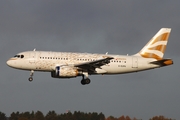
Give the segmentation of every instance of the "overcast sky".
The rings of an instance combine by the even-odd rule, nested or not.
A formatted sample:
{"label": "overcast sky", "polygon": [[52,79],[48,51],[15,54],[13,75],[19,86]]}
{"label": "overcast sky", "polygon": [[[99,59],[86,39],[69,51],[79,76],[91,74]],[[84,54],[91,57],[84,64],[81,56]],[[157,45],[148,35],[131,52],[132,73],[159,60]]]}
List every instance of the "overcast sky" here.
{"label": "overcast sky", "polygon": [[[136,1],[124,0],[12,0],[0,0],[0,54],[1,58],[0,63],[1,68],[0,77],[0,111],[4,112],[8,116],[13,112],[35,111],[40,110],[45,114],[50,110],[54,110],[59,114],[66,112],[68,110],[75,111],[104,113],[106,117],[111,115],[117,117],[124,115],[128,115],[132,117],[140,118],[145,120],[157,115],[163,115],[170,118],[180,118],[179,109],[180,111],[180,78],[179,70],[180,66],[179,54],[180,48],[180,42],[179,38],[180,32],[180,1],[176,0],[171,1],[167,0],[160,1],[154,0],[147,1],[141,0]],[[128,74],[109,76],[90,76],[91,84],[83,86],[80,83],[81,77],[69,79],[59,79],[51,78],[50,73],[35,72],[34,77],[34,81],[30,83],[28,80],[30,72],[12,69],[6,65],[6,61],[11,57],[20,52],[35,49],[39,50],[52,51],[81,52],[98,53],[121,54],[134,54],[140,50],[158,30],[163,27],[168,27],[172,28],[170,39],[166,51],[165,57],[174,59],[174,65],[162,68],[141,72]]]}

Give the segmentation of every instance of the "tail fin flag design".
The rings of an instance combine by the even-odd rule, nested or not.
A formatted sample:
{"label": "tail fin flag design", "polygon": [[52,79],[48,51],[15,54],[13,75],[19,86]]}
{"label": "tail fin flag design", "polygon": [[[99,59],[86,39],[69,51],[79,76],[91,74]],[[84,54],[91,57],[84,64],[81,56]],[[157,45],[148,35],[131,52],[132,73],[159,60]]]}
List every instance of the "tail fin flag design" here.
{"label": "tail fin flag design", "polygon": [[154,59],[159,60],[163,59],[164,54],[168,40],[171,30],[171,28],[161,28],[157,33],[143,48],[143,49],[137,54],[145,58],[156,58]]}

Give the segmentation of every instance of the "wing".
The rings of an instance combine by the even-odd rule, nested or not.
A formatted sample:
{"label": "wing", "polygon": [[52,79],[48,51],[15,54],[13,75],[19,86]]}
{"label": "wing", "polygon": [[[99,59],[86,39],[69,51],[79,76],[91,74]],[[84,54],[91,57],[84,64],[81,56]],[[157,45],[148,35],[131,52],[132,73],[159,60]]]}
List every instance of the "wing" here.
{"label": "wing", "polygon": [[90,73],[94,73],[96,68],[101,68],[101,66],[105,65],[111,62],[110,61],[110,60],[115,58],[111,57],[108,57],[106,58],[100,59],[95,61],[87,62],[79,64],[75,64],[74,67],[78,67],[78,68],[88,72]]}

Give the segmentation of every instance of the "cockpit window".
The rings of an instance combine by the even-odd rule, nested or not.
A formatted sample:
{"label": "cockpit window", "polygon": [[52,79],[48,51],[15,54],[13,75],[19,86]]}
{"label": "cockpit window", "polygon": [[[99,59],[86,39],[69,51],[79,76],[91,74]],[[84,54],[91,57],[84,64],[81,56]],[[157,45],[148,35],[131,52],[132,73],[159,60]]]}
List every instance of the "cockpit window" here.
{"label": "cockpit window", "polygon": [[20,55],[16,55],[13,57],[20,58]]}
{"label": "cockpit window", "polygon": [[24,58],[24,55],[21,55],[21,58]]}
{"label": "cockpit window", "polygon": [[24,58],[24,55],[16,55],[13,57],[18,58]]}

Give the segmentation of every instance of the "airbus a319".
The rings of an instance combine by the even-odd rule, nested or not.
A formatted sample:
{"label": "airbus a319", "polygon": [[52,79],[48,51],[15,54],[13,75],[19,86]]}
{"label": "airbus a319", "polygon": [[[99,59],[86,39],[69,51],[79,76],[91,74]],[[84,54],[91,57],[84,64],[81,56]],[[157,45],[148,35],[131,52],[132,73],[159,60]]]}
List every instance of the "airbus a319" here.
{"label": "airbus a319", "polygon": [[151,40],[137,53],[133,55],[123,55],[101,54],[82,53],[64,52],[41,51],[27,51],[19,53],[14,56],[7,61],[7,65],[13,68],[30,71],[29,81],[33,81],[33,75],[34,71],[50,72],[53,78],[71,78],[79,76],[82,76],[81,85],[85,85],[90,83],[89,75],[94,75],[98,74],[103,75],[107,75],[120,74],[129,73],[147,70],[167,66],[172,65],[173,61],[170,59],[163,59],[164,54],[168,41],[171,30],[170,28],[161,28]]}

